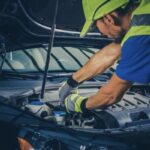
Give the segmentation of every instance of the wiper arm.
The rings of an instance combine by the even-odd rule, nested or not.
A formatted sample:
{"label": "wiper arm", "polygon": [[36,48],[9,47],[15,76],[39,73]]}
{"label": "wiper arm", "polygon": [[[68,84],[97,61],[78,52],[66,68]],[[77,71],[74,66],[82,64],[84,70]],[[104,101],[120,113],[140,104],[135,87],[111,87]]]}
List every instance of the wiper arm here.
{"label": "wiper arm", "polygon": [[65,77],[69,77],[73,74],[71,73],[55,73],[53,74],[49,74],[48,73],[47,78],[58,78]]}
{"label": "wiper arm", "polygon": [[15,78],[27,79],[27,78],[31,79],[35,79],[36,80],[41,79],[41,77],[42,76],[33,74],[25,73],[19,73],[15,72],[3,71],[1,75],[1,77],[6,77],[7,76]]}
{"label": "wiper arm", "polygon": [[[38,80],[39,79],[43,79],[42,74],[32,73],[28,73],[30,72],[26,73],[17,72],[7,71],[2,71],[2,75],[1,73],[0,77],[8,77],[6,76],[15,78],[28,79],[26,78]],[[71,73],[58,73],[50,74],[50,72],[47,76],[47,79],[60,78],[67,77],[69,77],[73,74]]]}

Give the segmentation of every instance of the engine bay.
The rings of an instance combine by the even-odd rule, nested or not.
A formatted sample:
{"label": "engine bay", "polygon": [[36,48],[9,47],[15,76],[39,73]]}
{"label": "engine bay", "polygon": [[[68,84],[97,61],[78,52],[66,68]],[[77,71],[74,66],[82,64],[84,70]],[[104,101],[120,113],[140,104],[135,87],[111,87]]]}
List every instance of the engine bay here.
{"label": "engine bay", "polygon": [[109,107],[105,109],[98,109],[91,111],[87,114],[76,113],[70,114],[66,112],[64,107],[59,106],[59,101],[48,102],[44,103],[34,99],[33,98],[29,99],[30,103],[30,104],[25,105],[23,109],[33,113],[35,115],[45,120],[53,122],[59,125],[62,125],[71,128],[77,128],[108,129],[123,127],[127,127],[145,122],[150,121],[150,98],[147,97],[137,93],[126,93],[125,95],[120,102]]}
{"label": "engine bay", "polygon": [[[58,90],[60,86],[59,84],[50,84],[47,88],[45,92],[45,99],[40,99],[40,83],[36,82],[35,86],[32,82],[32,86],[27,85],[27,81],[25,85],[21,80],[22,86],[20,90],[20,83],[16,84],[14,89],[9,88],[8,84],[0,84],[4,86],[1,89],[1,101],[5,103],[5,104],[9,104],[14,106],[20,109],[24,112],[37,117],[41,119],[45,120],[51,123],[67,127],[67,128],[94,129],[110,129],[124,127],[129,127],[134,125],[138,125],[144,123],[144,124],[150,122],[150,90],[149,86],[138,85],[133,86],[123,97],[121,101],[115,104],[104,109],[98,109],[91,111],[87,114],[76,113],[70,114],[66,112],[65,108],[61,106],[59,101]],[[95,84],[91,84],[85,83],[79,87],[79,94],[83,96],[87,97],[97,92],[99,88],[99,83]],[[10,82],[9,85],[14,84]],[[6,90],[8,93],[6,94]],[[2,91],[3,89],[5,92]]]}
{"label": "engine bay", "polygon": [[[142,123],[146,123],[150,122],[150,103],[149,88],[140,86],[141,87],[138,87],[133,88],[125,94],[121,101],[116,104],[115,104],[104,109],[98,109],[91,111],[87,114],[76,113],[70,114],[66,112],[65,108],[61,106],[59,101],[58,94],[58,88],[56,87],[52,89],[47,89],[45,95],[45,99],[42,100],[38,97],[40,97],[40,93],[36,92],[33,94],[29,89],[26,93],[26,94],[22,92],[22,95],[11,96],[12,100],[11,99],[11,104],[27,113],[52,123],[70,128],[101,129],[110,129],[124,127],[128,127],[133,125],[137,125]],[[95,93],[98,89],[98,87],[91,87],[85,88],[87,86],[83,87],[79,87],[79,93],[82,95],[87,97]],[[141,92],[140,88],[143,90],[142,94],[137,91]],[[7,99],[6,103],[10,102]]]}
{"label": "engine bay", "polygon": [[[104,109],[98,109],[91,111],[87,114],[75,113],[70,114],[66,112],[65,108],[60,105],[58,94],[58,90],[61,85],[53,85],[47,86],[44,99],[40,99],[40,83],[36,82],[35,86],[32,82],[32,86],[25,84],[21,81],[16,84],[14,89],[10,88],[11,84],[15,84],[10,82],[2,85],[0,97],[1,100],[0,105],[0,121],[5,122],[12,125],[13,124],[17,127],[19,127],[19,137],[30,141],[31,145],[37,149],[41,149],[45,150],[47,146],[53,149],[64,149],[56,146],[60,145],[62,147],[69,143],[70,146],[73,150],[81,148],[83,143],[88,139],[93,138],[93,144],[87,142],[85,145],[90,149],[88,150],[94,150],[94,139],[95,135],[103,132],[107,133],[108,131],[112,134],[119,131],[124,130],[122,129],[128,130],[128,128],[137,127],[140,125],[146,125],[150,124],[150,90],[148,86],[139,85],[137,86],[133,86],[124,96],[121,101],[115,104]],[[79,94],[83,96],[89,96],[95,93],[99,88],[99,83],[95,84],[87,84],[85,83],[79,87]],[[78,144],[73,148],[72,147],[73,143],[71,140]],[[128,138],[130,135],[126,135],[121,137],[124,139]],[[82,140],[82,144],[80,142],[80,138],[81,134],[84,138]],[[88,136],[86,134],[82,135],[81,131],[87,132]],[[118,149],[114,143],[114,150]],[[100,144],[96,147],[101,147]],[[133,139],[137,136],[135,132],[135,136]],[[62,141],[62,135],[64,138]],[[123,148],[126,150],[127,147]],[[1,103],[3,101],[4,105]],[[6,95],[6,91],[8,92]]]}

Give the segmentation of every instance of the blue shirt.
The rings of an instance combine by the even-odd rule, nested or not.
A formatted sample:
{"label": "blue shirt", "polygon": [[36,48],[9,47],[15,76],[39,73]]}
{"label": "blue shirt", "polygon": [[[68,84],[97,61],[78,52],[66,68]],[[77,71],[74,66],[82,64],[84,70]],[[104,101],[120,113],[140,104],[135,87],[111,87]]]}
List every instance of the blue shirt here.
{"label": "blue shirt", "polygon": [[138,36],[130,37],[124,44],[122,48],[122,57],[118,66],[117,67],[116,72],[117,76],[124,80],[140,83],[150,83],[150,37],[149,35],[145,35],[143,36]]}

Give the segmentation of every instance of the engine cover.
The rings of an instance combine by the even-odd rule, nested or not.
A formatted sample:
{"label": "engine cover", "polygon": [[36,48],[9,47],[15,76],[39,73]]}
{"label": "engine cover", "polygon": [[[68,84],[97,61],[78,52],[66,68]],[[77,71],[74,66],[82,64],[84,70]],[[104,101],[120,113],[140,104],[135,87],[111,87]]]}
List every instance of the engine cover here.
{"label": "engine cover", "polygon": [[[138,124],[141,122],[145,122],[145,123],[150,121],[150,98],[136,93],[128,93],[126,94],[125,94],[121,101],[103,110],[97,109],[94,113],[100,120],[98,121],[100,126],[102,123],[103,125],[106,128],[125,127]],[[101,120],[102,122],[101,124],[100,122]]]}

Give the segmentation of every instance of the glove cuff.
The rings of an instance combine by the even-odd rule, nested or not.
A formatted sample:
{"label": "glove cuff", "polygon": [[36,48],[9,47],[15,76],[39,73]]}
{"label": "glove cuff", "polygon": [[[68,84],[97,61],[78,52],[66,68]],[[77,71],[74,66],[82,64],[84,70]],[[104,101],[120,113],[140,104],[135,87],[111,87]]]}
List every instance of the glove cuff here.
{"label": "glove cuff", "polygon": [[79,83],[72,78],[72,76],[67,80],[67,84],[73,88],[77,87],[80,83]]}
{"label": "glove cuff", "polygon": [[84,113],[88,113],[89,111],[86,107],[86,103],[88,99],[87,97],[86,99],[85,99],[81,102],[81,106],[79,107],[81,107],[81,111]]}

